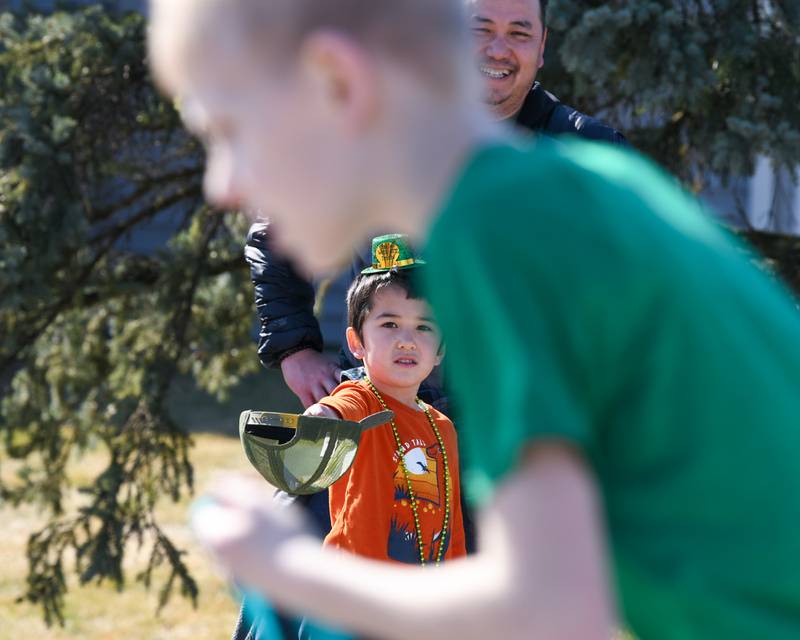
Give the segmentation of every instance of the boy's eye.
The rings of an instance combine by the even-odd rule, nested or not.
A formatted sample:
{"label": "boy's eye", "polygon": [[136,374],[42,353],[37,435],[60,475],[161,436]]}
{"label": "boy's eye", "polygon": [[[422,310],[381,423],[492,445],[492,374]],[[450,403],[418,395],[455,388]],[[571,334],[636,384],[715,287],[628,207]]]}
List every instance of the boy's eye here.
{"label": "boy's eye", "polygon": [[396,328],[397,324],[391,321],[387,321],[383,323],[382,322],[381,327],[386,328]]}
{"label": "boy's eye", "polygon": [[434,330],[432,326],[426,325],[419,325],[416,330],[427,332],[431,332]]}

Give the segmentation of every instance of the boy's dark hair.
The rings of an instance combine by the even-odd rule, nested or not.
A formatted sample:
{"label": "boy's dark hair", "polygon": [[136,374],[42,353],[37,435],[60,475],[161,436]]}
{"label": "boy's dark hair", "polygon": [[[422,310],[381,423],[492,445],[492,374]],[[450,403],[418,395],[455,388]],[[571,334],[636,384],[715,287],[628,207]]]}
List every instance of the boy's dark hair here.
{"label": "boy's dark hair", "polygon": [[348,319],[348,326],[353,327],[357,335],[362,339],[362,330],[364,322],[371,308],[371,304],[374,297],[378,292],[390,286],[395,286],[404,290],[409,299],[423,299],[419,292],[418,277],[419,266],[413,269],[394,269],[384,272],[369,274],[359,274],[349,288],[346,296]]}

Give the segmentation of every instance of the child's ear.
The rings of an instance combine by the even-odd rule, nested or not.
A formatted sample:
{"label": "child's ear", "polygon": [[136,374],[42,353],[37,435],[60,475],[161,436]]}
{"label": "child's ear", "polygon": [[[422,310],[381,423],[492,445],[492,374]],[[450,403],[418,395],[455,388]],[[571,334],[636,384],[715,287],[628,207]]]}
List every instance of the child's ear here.
{"label": "child's ear", "polygon": [[324,105],[338,117],[338,121],[351,132],[360,132],[370,125],[377,111],[380,85],[374,65],[364,48],[351,38],[335,31],[322,29],[310,34],[302,44],[300,57],[313,82]]}
{"label": "child's ear", "polygon": [[353,356],[360,360],[364,359],[364,348],[361,340],[353,327],[348,327],[346,330],[346,338],[348,346]]}
{"label": "child's ear", "polygon": [[446,352],[446,348],[444,342],[442,342],[439,347],[437,352],[436,359],[436,366],[440,365],[444,357]]}

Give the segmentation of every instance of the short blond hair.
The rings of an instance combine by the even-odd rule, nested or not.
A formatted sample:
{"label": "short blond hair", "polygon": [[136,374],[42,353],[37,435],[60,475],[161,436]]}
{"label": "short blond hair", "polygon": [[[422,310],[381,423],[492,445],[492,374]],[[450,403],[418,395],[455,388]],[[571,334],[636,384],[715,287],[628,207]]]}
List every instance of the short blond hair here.
{"label": "short blond hair", "polygon": [[212,40],[222,20],[237,37],[239,46],[253,56],[263,55],[264,60],[281,64],[291,63],[299,48],[308,35],[319,30],[333,30],[349,37],[368,49],[402,64],[407,63],[419,77],[426,77],[445,88],[459,72],[470,52],[465,25],[463,0],[151,0],[151,51],[156,59],[168,48],[173,56],[176,44],[186,56]]}

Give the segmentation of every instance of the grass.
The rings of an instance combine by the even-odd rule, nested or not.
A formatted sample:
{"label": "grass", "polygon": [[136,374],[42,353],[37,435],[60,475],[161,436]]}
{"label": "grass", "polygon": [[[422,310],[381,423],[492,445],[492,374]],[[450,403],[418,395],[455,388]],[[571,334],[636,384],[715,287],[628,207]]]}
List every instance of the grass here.
{"label": "grass", "polygon": [[[200,588],[197,608],[176,593],[162,612],[156,615],[159,582],[149,591],[133,578],[145,565],[148,556],[147,549],[131,547],[126,560],[126,574],[129,580],[121,593],[108,584],[79,586],[75,575],[68,575],[70,588],[66,596],[65,627],[45,627],[40,608],[31,604],[14,602],[23,590],[27,567],[25,548],[28,535],[43,524],[44,516],[29,505],[14,509],[7,506],[0,508],[3,537],[0,556],[0,640],[8,640],[31,637],[59,640],[80,638],[85,640],[138,639],[152,640],[190,638],[194,640],[229,638],[237,616],[237,606],[223,580],[216,574],[207,558],[191,537],[187,524],[187,513],[191,498],[187,497],[177,504],[165,499],[158,509],[159,521],[175,543],[187,552],[186,561]],[[195,466],[197,494],[201,494],[215,473],[224,470],[252,472],[242,452],[238,438],[209,434],[196,434],[191,458]],[[71,476],[76,483],[90,481],[106,462],[99,450],[73,462]],[[69,501],[78,499],[75,493]]]}

